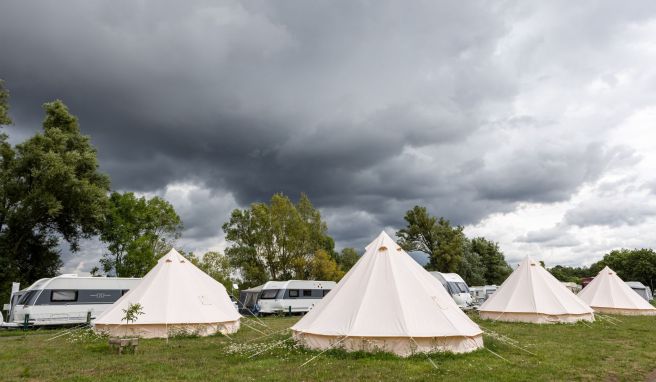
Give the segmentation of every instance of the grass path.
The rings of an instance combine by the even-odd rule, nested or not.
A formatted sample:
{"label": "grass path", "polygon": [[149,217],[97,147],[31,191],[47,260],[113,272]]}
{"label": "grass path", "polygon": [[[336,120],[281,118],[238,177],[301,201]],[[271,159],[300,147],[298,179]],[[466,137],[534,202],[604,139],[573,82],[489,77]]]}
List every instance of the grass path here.
{"label": "grass path", "polygon": [[[105,340],[94,339],[81,330],[52,340],[60,331],[0,332],[0,380],[142,381],[147,380],[294,381],[342,380],[390,381],[454,379],[478,381],[507,380],[555,381],[570,380],[638,381],[653,378],[656,372],[656,317],[616,317],[621,321],[614,325],[605,319],[586,325],[549,325],[515,324],[476,320],[493,334],[484,336],[487,349],[464,355],[436,354],[429,355],[437,369],[422,354],[403,359],[387,354],[348,353],[331,349],[306,366],[298,367],[319,353],[298,348],[289,338],[289,328],[299,317],[272,317],[263,320],[267,327],[252,319],[246,319],[241,330],[229,339],[223,336],[200,338],[175,338],[168,340],[142,340],[138,354],[118,355],[111,353]],[[508,336],[533,356],[503,339],[499,335]],[[274,333],[263,338],[263,333]]]}

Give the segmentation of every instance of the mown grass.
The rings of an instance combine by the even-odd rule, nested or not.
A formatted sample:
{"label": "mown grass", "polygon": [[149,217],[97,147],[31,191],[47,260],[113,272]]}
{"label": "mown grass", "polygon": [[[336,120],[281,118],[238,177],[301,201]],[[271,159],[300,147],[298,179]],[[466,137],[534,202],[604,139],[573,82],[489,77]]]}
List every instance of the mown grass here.
{"label": "mown grass", "polygon": [[[204,380],[239,381],[398,380],[435,380],[439,379],[485,381],[516,380],[551,381],[574,380],[643,380],[656,375],[656,317],[617,317],[616,326],[606,319],[590,324],[560,325],[542,325],[502,323],[474,319],[490,332],[507,336],[534,355],[529,354],[494,335],[485,335],[486,349],[465,355],[430,354],[434,367],[424,354],[403,359],[387,354],[348,353],[337,350],[328,351],[303,368],[299,366],[319,353],[302,349],[289,340],[289,332],[284,330],[292,325],[299,317],[274,317],[263,319],[264,327],[252,318],[244,319],[242,329],[230,339],[221,335],[203,338],[181,337],[164,340],[142,340],[137,354],[116,355],[110,350],[105,339],[93,338],[81,330],[53,339],[62,330],[20,331],[0,332],[0,380],[140,381],[145,380]],[[283,331],[265,338],[258,331],[269,333]]]}

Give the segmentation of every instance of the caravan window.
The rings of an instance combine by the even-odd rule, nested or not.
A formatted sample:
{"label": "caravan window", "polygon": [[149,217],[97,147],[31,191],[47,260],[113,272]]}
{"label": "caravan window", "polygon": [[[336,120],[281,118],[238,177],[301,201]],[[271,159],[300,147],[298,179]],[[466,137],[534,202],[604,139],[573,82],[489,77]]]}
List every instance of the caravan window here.
{"label": "caravan window", "polygon": [[51,301],[56,302],[72,302],[77,301],[77,296],[78,292],[73,290],[53,290],[51,293]]}
{"label": "caravan window", "polygon": [[323,292],[323,296],[325,296],[329,293],[328,292],[332,291],[329,289],[324,289]]}
{"label": "caravan window", "polygon": [[312,296],[312,290],[303,290],[303,295],[304,297],[311,296]]}
{"label": "caravan window", "polygon": [[20,305],[29,305],[36,295],[38,291],[36,290],[32,290],[21,296],[21,297],[17,304]]}
{"label": "caravan window", "polygon": [[290,289],[289,292],[289,297],[291,298],[295,298],[299,297],[299,290],[295,289]]}
{"label": "caravan window", "polygon": [[462,293],[469,293],[469,290],[467,286],[464,282],[448,282],[447,285],[447,289],[451,295]]}
{"label": "caravan window", "polygon": [[455,283],[457,287],[461,294],[462,293],[469,293],[469,290],[467,286],[464,282],[458,282],[456,283]]}
{"label": "caravan window", "polygon": [[278,291],[277,289],[272,289],[268,290],[263,290],[260,296],[260,299],[275,299],[277,295]]}

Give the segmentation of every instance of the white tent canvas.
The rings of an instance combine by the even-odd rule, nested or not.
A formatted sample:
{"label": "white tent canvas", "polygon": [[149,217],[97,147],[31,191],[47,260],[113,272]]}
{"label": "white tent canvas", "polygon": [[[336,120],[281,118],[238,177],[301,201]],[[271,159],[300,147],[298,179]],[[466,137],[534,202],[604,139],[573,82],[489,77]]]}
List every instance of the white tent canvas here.
{"label": "white tent canvas", "polygon": [[482,330],[461,311],[438,280],[432,276],[395,243],[386,233],[382,232],[375,240],[366,247],[366,252],[330,293],[292,328],[294,337],[304,346],[315,349],[324,349],[336,347],[351,351],[371,351],[380,350],[394,353],[401,356],[407,356],[416,352],[447,351],[458,353],[473,351],[483,346]]}
{"label": "white tent canvas", "polygon": [[621,279],[612,269],[607,266],[577,295],[597,312],[604,313],[628,315],[656,315],[656,308],[650,304],[630,287],[625,283]]}
{"label": "white tent canvas", "polygon": [[[236,332],[239,328],[240,316],[230,299],[224,286],[199,269],[173,249],[160,259],[157,264],[142,280],[138,285],[123,296],[95,320],[95,330],[109,333],[114,336],[139,336],[145,338],[163,338],[175,333],[192,333],[203,336],[220,332],[226,334]],[[143,314],[138,316],[135,322],[129,324],[123,321],[125,314],[123,310],[136,303],[142,306]]]}
{"label": "white tent canvas", "polygon": [[528,256],[504,282],[493,295],[488,298],[480,307],[479,313],[482,318],[504,321],[539,323],[573,323],[581,320],[594,321],[593,311],[588,305],[569,290],[538,263]]}

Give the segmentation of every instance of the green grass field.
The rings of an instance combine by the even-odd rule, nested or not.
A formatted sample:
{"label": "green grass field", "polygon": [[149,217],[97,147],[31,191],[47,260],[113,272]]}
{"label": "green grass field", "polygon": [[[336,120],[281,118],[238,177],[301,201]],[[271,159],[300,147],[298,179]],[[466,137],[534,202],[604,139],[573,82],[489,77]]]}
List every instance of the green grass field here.
{"label": "green grass field", "polygon": [[[452,380],[531,380],[535,381],[590,380],[617,380],[638,381],[656,378],[656,317],[617,317],[616,325],[600,318],[593,324],[551,325],[513,324],[477,320],[490,334],[484,336],[486,348],[466,355],[430,354],[436,369],[424,354],[404,359],[387,354],[348,353],[336,350],[326,352],[304,367],[303,363],[319,353],[298,348],[289,338],[289,328],[299,317],[273,317],[262,320],[266,327],[251,318],[244,319],[241,330],[230,339],[220,335],[205,338],[181,337],[164,340],[142,340],[137,354],[113,354],[104,338],[96,338],[81,330],[52,339],[63,330],[13,331],[0,331],[0,380],[70,380],[77,381],[116,380],[127,381],[160,380],[283,381],[353,380],[377,381],[382,380],[436,380],[446,377]],[[515,347],[507,340],[501,340],[498,335],[506,335],[535,356]],[[271,333],[278,332],[263,339],[260,332]]]}

